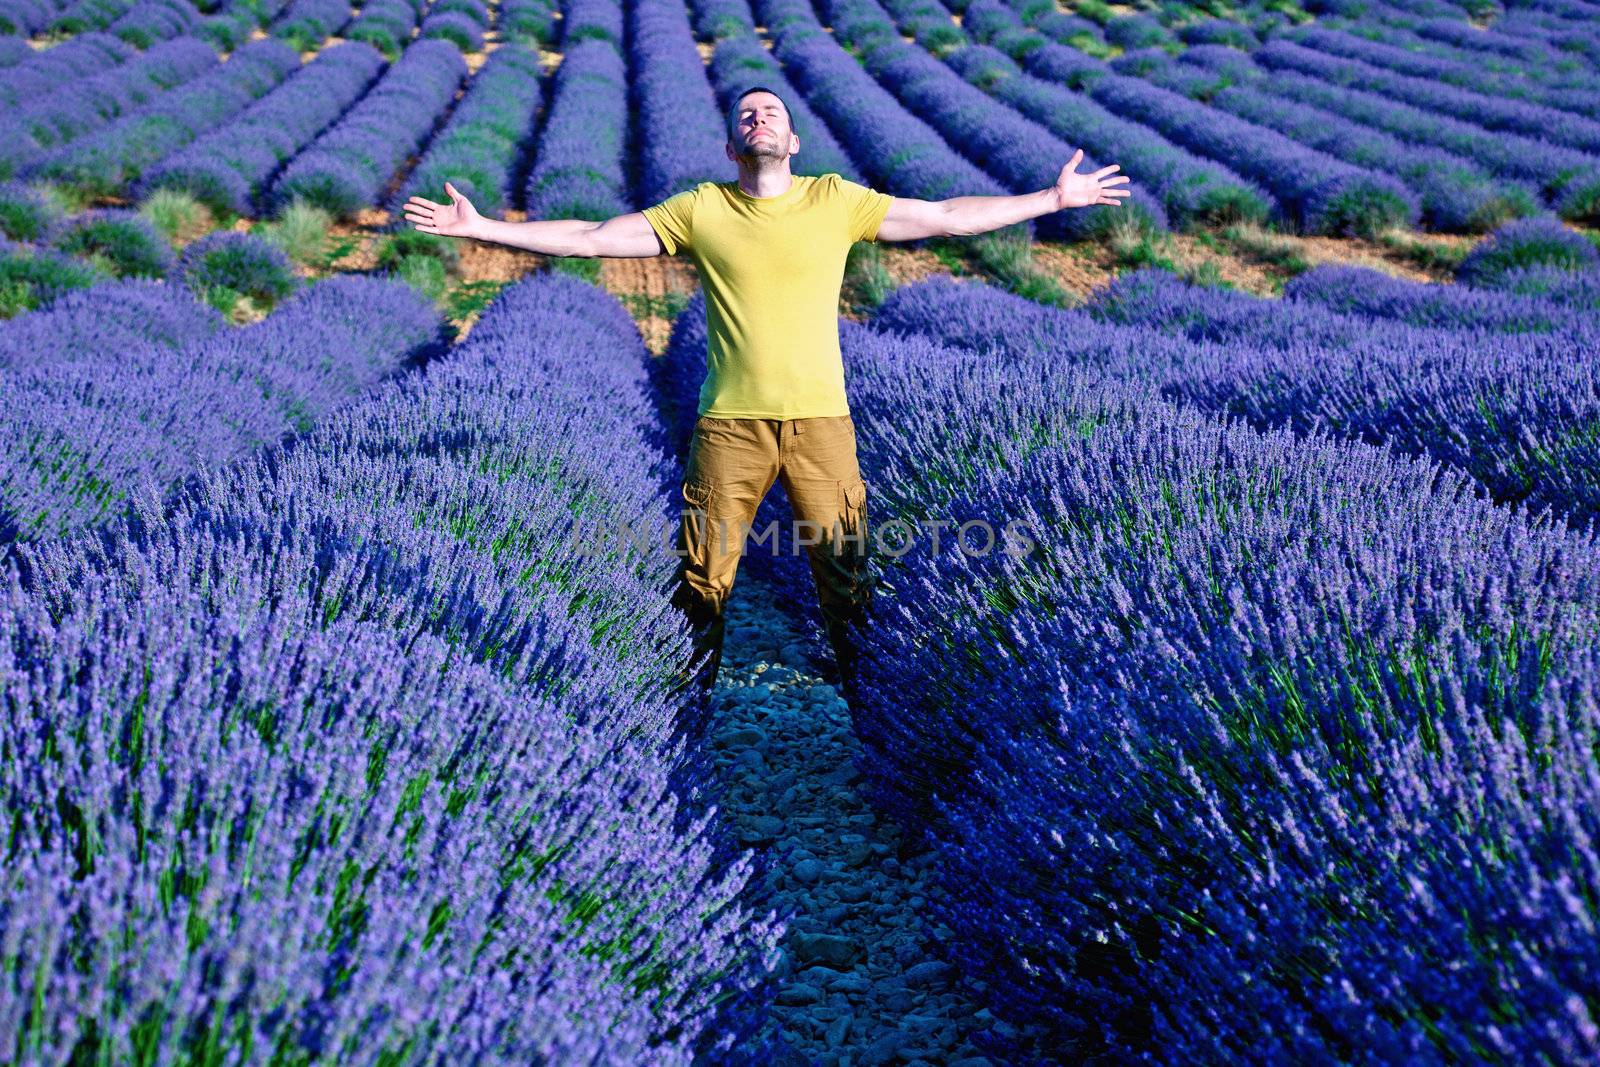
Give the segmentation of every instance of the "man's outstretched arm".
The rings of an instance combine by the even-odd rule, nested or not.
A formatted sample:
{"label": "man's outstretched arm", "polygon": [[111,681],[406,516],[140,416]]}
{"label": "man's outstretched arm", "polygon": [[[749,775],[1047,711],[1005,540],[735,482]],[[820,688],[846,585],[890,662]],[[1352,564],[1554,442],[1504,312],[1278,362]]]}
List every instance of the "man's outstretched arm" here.
{"label": "man's outstretched arm", "polygon": [[643,258],[665,253],[662,243],[642,213],[635,212],[598,222],[575,219],[539,220],[516,223],[485,218],[448,182],[444,187],[452,203],[439,204],[415,195],[404,204],[405,217],[421,232],[482,240],[551,256],[630,258]]}
{"label": "man's outstretched arm", "polygon": [[894,198],[878,230],[877,241],[908,241],[931,237],[974,236],[1068,208],[1100,204],[1119,205],[1131,190],[1111,187],[1131,180],[1125,175],[1110,176],[1119,168],[1115,163],[1088,174],[1074,173],[1084,154],[1079,149],[1064,166],[1055,186],[1041,191],[1011,196],[961,196],[940,201]]}

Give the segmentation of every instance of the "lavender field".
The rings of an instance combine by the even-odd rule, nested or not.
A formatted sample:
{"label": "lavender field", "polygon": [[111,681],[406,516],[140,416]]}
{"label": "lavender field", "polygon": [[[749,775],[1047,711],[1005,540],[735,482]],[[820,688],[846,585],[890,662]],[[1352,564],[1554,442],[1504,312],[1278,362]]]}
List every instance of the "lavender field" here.
{"label": "lavender field", "polygon": [[[0,0],[0,1064],[613,1064],[1036,1067],[1059,1064],[1592,1064],[1600,1062],[1600,2],[1557,0]],[[733,181],[722,111],[753,83],[784,93],[802,140],[795,173],[834,173],[902,198],[1021,193],[1048,187],[1073,151],[1132,179],[1123,204],[1061,212],[980,237],[854,247],[841,291],[840,336],[872,525],[931,530],[874,556],[877,614],[854,707],[835,689],[811,572],[788,539],[741,562],[718,687],[690,697],[675,684],[693,643],[671,599],[682,474],[707,355],[706,303],[688,259],[559,259],[417,231],[399,208],[453,186],[494,219],[610,219],[708,181]],[[956,531],[973,520],[1025,523],[1030,551],[989,551]],[[776,485],[756,526],[790,518]]]}

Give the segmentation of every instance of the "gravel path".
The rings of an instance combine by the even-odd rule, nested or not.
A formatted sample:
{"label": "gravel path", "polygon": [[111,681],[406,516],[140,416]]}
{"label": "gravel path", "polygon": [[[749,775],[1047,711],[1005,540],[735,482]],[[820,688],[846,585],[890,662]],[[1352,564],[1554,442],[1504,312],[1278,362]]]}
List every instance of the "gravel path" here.
{"label": "gravel path", "polygon": [[714,760],[724,789],[720,807],[737,831],[741,846],[757,850],[758,864],[746,891],[746,903],[761,913],[773,908],[789,921],[779,973],[783,979],[764,1039],[776,1039],[786,1051],[777,1064],[870,1065],[900,1064],[981,1067],[991,1064],[967,1043],[969,1033],[994,1022],[961,994],[935,940],[950,935],[944,926],[929,931],[918,914],[930,876],[928,855],[907,851],[894,825],[879,820],[857,793],[859,747],[851,731],[847,707],[835,689],[820,680],[814,665],[829,654],[820,634],[802,635],[773,603],[769,588],[753,574],[741,575],[727,605],[727,634],[711,728]]}

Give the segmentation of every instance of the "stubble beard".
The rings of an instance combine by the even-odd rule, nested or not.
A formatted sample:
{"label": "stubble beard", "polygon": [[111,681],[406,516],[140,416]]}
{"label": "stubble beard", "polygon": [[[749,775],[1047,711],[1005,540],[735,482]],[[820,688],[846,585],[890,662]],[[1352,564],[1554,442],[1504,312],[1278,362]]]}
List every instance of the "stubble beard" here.
{"label": "stubble beard", "polygon": [[774,136],[769,139],[758,139],[744,145],[739,155],[743,159],[758,166],[768,165],[779,162],[788,157],[787,145]]}

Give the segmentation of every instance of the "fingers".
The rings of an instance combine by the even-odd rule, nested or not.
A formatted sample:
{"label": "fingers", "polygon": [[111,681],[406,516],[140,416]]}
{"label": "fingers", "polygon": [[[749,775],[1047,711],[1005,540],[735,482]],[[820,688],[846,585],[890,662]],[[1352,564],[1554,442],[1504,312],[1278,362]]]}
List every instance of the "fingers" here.
{"label": "fingers", "polygon": [[1119,165],[1114,164],[1103,167],[1093,173],[1089,176],[1098,179],[1119,169]]}
{"label": "fingers", "polygon": [[462,198],[461,194],[447,181],[444,185],[445,190],[452,199],[452,201],[459,202]]}

